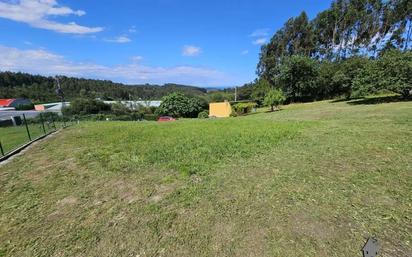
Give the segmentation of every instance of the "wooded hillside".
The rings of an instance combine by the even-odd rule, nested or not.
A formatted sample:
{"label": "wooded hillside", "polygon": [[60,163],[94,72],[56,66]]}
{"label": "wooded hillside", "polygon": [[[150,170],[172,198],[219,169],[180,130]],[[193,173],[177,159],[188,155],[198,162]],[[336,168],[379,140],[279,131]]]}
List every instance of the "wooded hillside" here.
{"label": "wooded hillside", "polygon": [[[77,78],[59,76],[59,80],[65,96],[66,100],[71,100],[75,98],[82,97],[99,98],[107,100],[136,100],[141,99],[146,100],[152,100],[159,99],[173,92],[180,92],[187,95],[196,96],[205,95],[206,89],[190,86],[180,85],[176,84],[154,85],[147,84],[143,85],[126,85],[106,80],[101,80]],[[14,98],[21,97],[28,98],[36,102],[47,102],[59,100],[55,92],[56,86],[56,82],[54,78],[37,75],[31,75],[26,73],[0,72],[0,98]]]}

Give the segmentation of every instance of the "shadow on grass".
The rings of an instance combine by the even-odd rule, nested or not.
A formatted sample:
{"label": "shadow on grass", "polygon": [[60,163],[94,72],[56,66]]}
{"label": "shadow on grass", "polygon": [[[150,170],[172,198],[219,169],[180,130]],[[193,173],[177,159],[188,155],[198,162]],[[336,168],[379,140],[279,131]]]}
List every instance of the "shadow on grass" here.
{"label": "shadow on grass", "polygon": [[261,112],[249,112],[251,113],[239,114],[238,117],[243,116],[248,116],[258,114]]}
{"label": "shadow on grass", "polygon": [[355,100],[364,99],[362,98],[338,98],[340,99],[335,99],[331,101],[331,103],[335,103],[346,102]]}
{"label": "shadow on grass", "polygon": [[265,113],[276,113],[281,111],[284,109],[278,109],[273,111],[269,110],[263,112]]}
{"label": "shadow on grass", "polygon": [[412,99],[411,97],[407,98],[400,96],[386,96],[382,97],[375,97],[365,98],[347,101],[347,104],[354,105],[359,105],[366,104],[364,105],[374,104],[378,104],[396,102],[405,102],[412,101]]}

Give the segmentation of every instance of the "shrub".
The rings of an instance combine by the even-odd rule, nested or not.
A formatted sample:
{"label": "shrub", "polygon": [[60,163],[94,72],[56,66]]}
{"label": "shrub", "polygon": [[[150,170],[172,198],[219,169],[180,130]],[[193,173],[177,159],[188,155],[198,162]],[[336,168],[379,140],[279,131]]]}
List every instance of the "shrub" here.
{"label": "shrub", "polygon": [[283,93],[280,89],[271,89],[266,95],[264,100],[264,104],[271,107],[271,111],[273,111],[276,109],[278,109],[278,106],[282,104],[285,100],[286,99]]}
{"label": "shrub", "polygon": [[264,105],[263,104],[264,98],[267,93],[271,88],[271,86],[268,80],[262,78],[257,81],[253,87],[251,95],[252,99],[260,106]]}
{"label": "shrub", "polygon": [[181,117],[192,118],[197,117],[198,113],[202,110],[202,104],[198,98],[191,98],[184,95],[180,93],[172,93],[162,98],[162,102],[158,109],[157,109],[155,114],[159,116],[165,116],[163,115],[171,116],[177,118]]}
{"label": "shrub", "polygon": [[348,100],[352,96],[353,86],[354,79],[361,73],[364,71],[366,65],[372,61],[367,58],[363,57],[359,57],[355,56],[345,60],[338,64],[338,69],[332,77],[331,83],[335,92],[335,96],[345,96]]}
{"label": "shrub", "polygon": [[143,119],[149,121],[156,121],[158,119],[158,115],[154,114],[144,114]]}
{"label": "shrub", "polygon": [[62,113],[65,115],[84,115],[91,114],[106,113],[110,111],[111,110],[111,106],[110,105],[103,102],[103,101],[91,99],[75,99],[75,100],[71,102],[70,106],[66,107],[62,109]]}
{"label": "shrub", "polygon": [[111,113],[115,115],[126,115],[131,113],[131,109],[130,109],[125,105],[119,102],[111,105]]}
{"label": "shrub", "polygon": [[233,100],[234,96],[232,93],[225,92],[219,91],[214,92],[208,93],[206,97],[207,97],[208,102],[222,102],[226,100],[230,101]]}
{"label": "shrub", "polygon": [[24,104],[18,105],[14,108],[17,110],[33,110],[34,108],[34,104],[30,103],[31,104]]}
{"label": "shrub", "polygon": [[251,112],[253,108],[256,108],[257,104],[254,102],[246,102],[242,103],[238,103],[233,105],[232,108],[232,113],[234,113],[237,115],[241,115],[246,114]]}
{"label": "shrub", "polygon": [[412,80],[412,51],[403,52],[396,50],[391,50],[386,53],[376,61],[370,61],[366,67],[354,80],[354,91],[360,96],[376,93],[384,91],[389,91],[403,95],[405,97],[409,97],[412,86],[411,82]]}
{"label": "shrub", "polygon": [[198,116],[199,119],[205,119],[209,117],[209,116],[207,111],[203,111],[199,113]]}
{"label": "shrub", "polygon": [[60,121],[62,117],[57,114],[59,113],[51,112],[44,112],[42,113],[41,114],[41,115],[43,119],[43,120],[47,120]]}

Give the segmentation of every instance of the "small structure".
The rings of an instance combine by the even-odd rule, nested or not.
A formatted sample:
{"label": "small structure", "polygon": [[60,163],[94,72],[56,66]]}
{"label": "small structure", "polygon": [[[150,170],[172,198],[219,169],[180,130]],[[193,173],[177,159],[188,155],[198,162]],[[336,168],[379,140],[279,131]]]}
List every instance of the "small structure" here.
{"label": "small structure", "polygon": [[24,98],[15,98],[11,99],[0,99],[0,107],[13,107],[15,108],[19,106],[31,105],[33,103],[29,100]]}
{"label": "small structure", "polygon": [[125,100],[121,101],[103,101],[104,103],[109,104],[115,104],[119,103],[122,104],[128,108],[134,110],[139,109],[139,107],[159,107],[162,102],[163,101],[153,100],[149,100],[143,101],[145,100],[135,101],[128,101]]}
{"label": "small structure", "polygon": [[48,103],[35,105],[35,110],[38,111],[46,111],[61,112],[61,110],[63,107],[70,106],[70,102],[56,102],[54,103]]}
{"label": "small structure", "polygon": [[228,117],[230,116],[232,112],[232,108],[230,103],[227,101],[223,101],[225,102],[214,103],[210,103],[209,106],[209,117]]}
{"label": "small structure", "polygon": [[379,245],[377,239],[373,238],[368,238],[368,239],[363,248],[362,249],[363,257],[375,257],[378,255],[379,249]]}

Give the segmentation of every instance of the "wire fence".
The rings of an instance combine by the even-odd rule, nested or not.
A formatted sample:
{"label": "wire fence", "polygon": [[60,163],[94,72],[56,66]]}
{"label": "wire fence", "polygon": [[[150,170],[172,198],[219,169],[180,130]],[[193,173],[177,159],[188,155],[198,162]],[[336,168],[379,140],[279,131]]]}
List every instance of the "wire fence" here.
{"label": "wire fence", "polygon": [[59,129],[73,125],[75,121],[60,115],[54,112],[41,112],[41,113],[33,111],[0,111],[0,157],[5,156],[21,146],[45,136]]}

